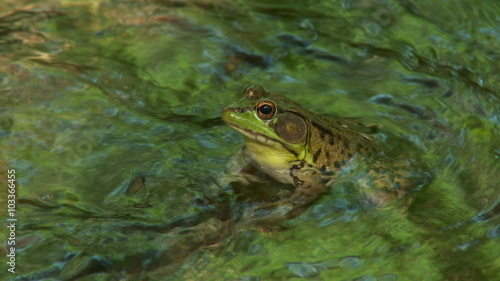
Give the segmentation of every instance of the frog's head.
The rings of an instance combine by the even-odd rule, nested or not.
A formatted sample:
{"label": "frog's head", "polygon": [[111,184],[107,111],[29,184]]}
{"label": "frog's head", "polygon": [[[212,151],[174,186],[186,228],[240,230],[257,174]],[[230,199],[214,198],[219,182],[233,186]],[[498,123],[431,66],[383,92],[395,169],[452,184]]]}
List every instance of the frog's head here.
{"label": "frog's head", "polygon": [[[308,130],[308,124],[307,119],[303,113],[307,115],[307,111],[296,103],[279,94],[266,92],[262,86],[250,86],[245,89],[243,98],[235,103],[224,108],[222,112],[222,119],[232,128],[242,134],[247,146],[255,157],[267,157],[266,161],[272,160],[271,158],[278,157],[283,160],[292,161],[305,158]],[[261,159],[253,159],[258,161]]]}

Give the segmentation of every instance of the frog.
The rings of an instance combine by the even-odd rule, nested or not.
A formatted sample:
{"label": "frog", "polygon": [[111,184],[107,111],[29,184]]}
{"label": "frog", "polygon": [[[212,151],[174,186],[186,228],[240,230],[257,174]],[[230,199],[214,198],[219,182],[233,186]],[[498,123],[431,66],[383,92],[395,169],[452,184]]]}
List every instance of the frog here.
{"label": "frog", "polygon": [[[414,166],[409,156],[391,153],[379,126],[361,123],[359,119],[323,115],[315,113],[281,94],[268,92],[261,85],[253,85],[246,88],[241,99],[223,108],[221,118],[228,126],[241,134],[245,145],[230,159],[226,175],[218,174],[218,179],[205,185],[202,194],[193,201],[194,212],[161,223],[135,222],[119,225],[116,230],[122,233],[129,233],[133,231],[148,231],[148,237],[153,244],[152,261],[142,267],[155,270],[152,276],[159,278],[176,272],[192,254],[207,248],[224,247],[229,240],[246,235],[255,230],[266,233],[287,230],[285,222],[302,214],[313,204],[329,192],[334,194],[345,176],[351,183],[353,178],[358,187],[361,200],[377,207],[382,207],[397,199],[401,199],[417,187]],[[147,187],[146,175],[141,173],[130,180],[123,191],[130,196]],[[132,260],[144,257],[144,248],[128,254],[124,260]],[[82,267],[79,275],[93,273],[94,268]],[[95,259],[94,254],[84,258]],[[112,268],[122,268],[118,265]],[[131,271],[137,270],[132,266]]]}
{"label": "frog", "polygon": [[338,177],[356,167],[369,165],[364,175],[356,180],[363,201],[376,206],[386,206],[396,199],[404,197],[410,190],[422,187],[422,181],[414,180],[420,177],[412,170],[412,161],[400,155],[385,161],[379,155],[388,156],[379,134],[380,126],[363,124],[356,118],[344,118],[317,114],[281,94],[266,91],[261,85],[252,85],[245,88],[241,99],[225,107],[221,113],[222,120],[231,128],[243,136],[244,146],[237,154],[230,169],[234,177],[230,184],[242,193],[251,193],[258,189],[270,189],[274,186],[283,185],[288,186],[269,196],[274,198],[254,209],[287,207],[285,213],[298,214],[328,192]]}

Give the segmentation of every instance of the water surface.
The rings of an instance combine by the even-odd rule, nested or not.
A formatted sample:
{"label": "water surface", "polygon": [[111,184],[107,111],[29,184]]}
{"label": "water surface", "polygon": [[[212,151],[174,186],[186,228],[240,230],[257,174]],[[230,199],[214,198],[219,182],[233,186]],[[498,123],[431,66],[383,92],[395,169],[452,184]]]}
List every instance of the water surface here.
{"label": "water surface", "polygon": [[[1,276],[7,280],[242,280],[491,280],[500,275],[499,164],[500,19],[500,4],[493,0],[470,3],[466,1],[218,1],[60,1],[7,1],[0,2],[0,175],[6,180],[7,169],[16,169],[17,191],[16,274],[4,274],[9,266],[2,262]],[[364,118],[365,122],[381,125],[396,136],[413,143],[415,151],[408,152],[423,159],[433,180],[420,191],[407,211],[396,208],[361,208],[349,201],[340,184],[299,217],[282,223],[283,230],[268,233],[254,228],[232,230],[214,245],[200,245],[184,256],[175,256],[175,241],[195,244],[197,237],[162,229],[168,221],[206,212],[193,202],[224,173],[227,163],[242,144],[241,137],[223,124],[219,117],[222,107],[240,97],[245,85],[260,83],[268,90],[284,94],[313,111],[325,114]],[[2,203],[2,217],[7,217],[6,203]],[[6,199],[6,188],[1,187],[2,200]],[[0,252],[5,259],[7,249],[3,245]]]}

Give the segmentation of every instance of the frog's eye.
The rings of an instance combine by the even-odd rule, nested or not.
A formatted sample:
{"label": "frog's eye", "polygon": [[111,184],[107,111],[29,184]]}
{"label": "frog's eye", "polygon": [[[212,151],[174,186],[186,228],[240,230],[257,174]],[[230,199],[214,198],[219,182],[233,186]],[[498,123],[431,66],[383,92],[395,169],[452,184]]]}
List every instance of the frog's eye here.
{"label": "frog's eye", "polygon": [[268,100],[264,100],[259,102],[256,107],[258,117],[264,120],[272,118],[275,115],[276,111],[276,107],[274,103]]}

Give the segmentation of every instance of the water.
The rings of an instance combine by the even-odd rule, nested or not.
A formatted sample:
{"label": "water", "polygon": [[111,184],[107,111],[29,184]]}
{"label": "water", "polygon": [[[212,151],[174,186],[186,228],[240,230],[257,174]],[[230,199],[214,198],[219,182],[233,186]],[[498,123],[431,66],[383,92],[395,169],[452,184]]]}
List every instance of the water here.
{"label": "water", "polygon": [[[500,72],[500,4],[494,0],[471,4],[465,1],[210,1],[81,2],[77,1],[48,2],[10,1],[0,2],[0,162],[2,179],[7,179],[7,169],[15,169],[17,190],[16,209],[16,274],[8,273],[7,246],[0,247],[2,280],[112,280],[120,278],[131,280],[279,280],[305,278],[315,280],[494,280],[500,275],[499,208],[500,145],[498,141]],[[254,228],[229,229],[210,219],[188,233],[171,231],[168,223],[198,213],[211,213],[192,202],[222,175],[227,163],[242,144],[240,136],[226,127],[218,117],[223,106],[239,98],[246,84],[260,83],[270,91],[282,93],[317,113],[362,117],[366,122],[378,124],[402,138],[411,141],[433,175],[432,182],[420,191],[407,212],[397,208],[362,208],[352,203],[339,186],[293,220],[282,222],[282,229],[269,232]],[[210,226],[223,236],[211,245],[197,235]],[[7,188],[1,188],[2,218],[7,218]],[[173,245],[191,245],[193,249],[176,249]],[[8,232],[2,229],[2,238],[6,243]]]}

